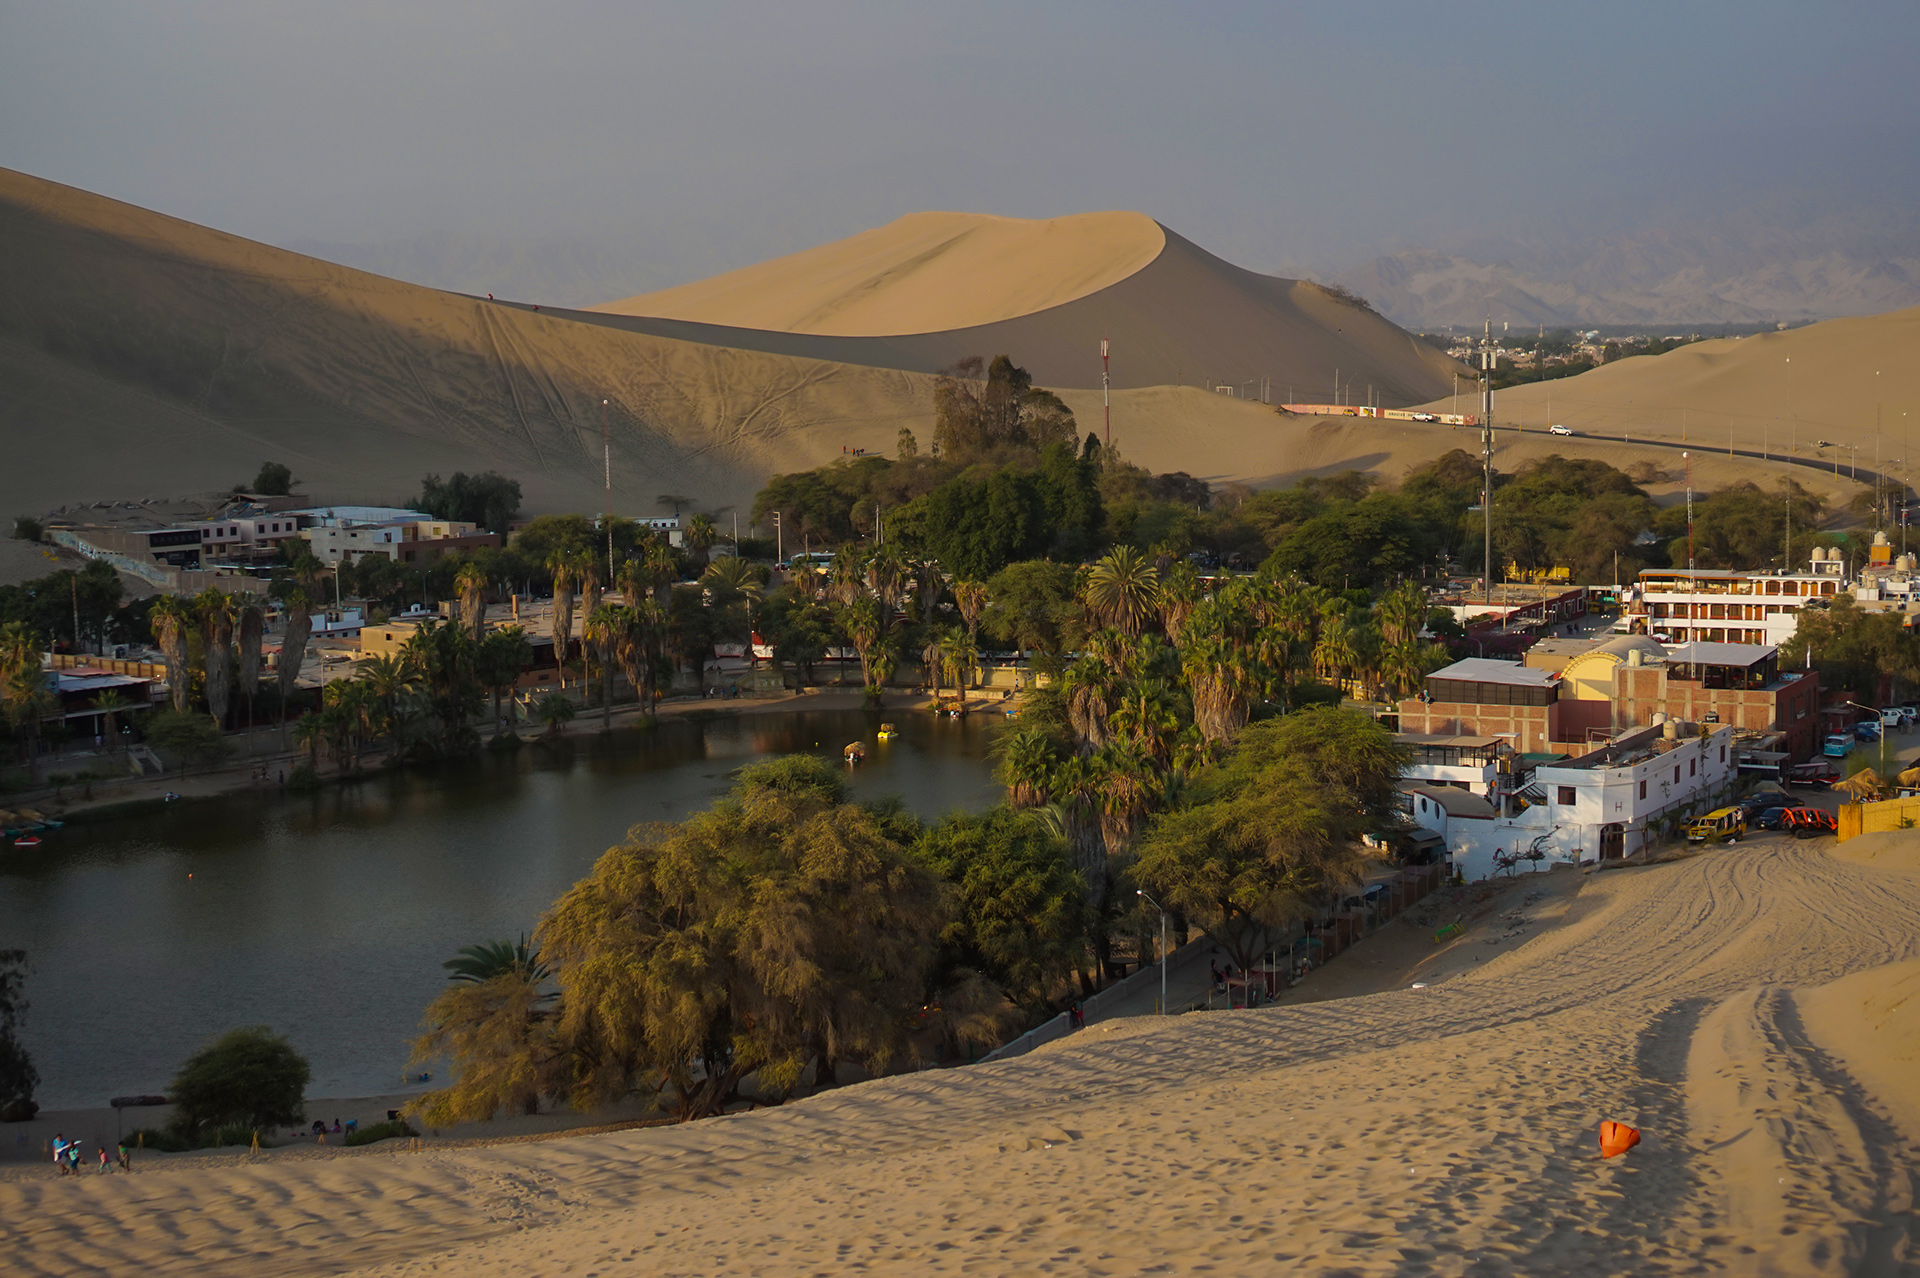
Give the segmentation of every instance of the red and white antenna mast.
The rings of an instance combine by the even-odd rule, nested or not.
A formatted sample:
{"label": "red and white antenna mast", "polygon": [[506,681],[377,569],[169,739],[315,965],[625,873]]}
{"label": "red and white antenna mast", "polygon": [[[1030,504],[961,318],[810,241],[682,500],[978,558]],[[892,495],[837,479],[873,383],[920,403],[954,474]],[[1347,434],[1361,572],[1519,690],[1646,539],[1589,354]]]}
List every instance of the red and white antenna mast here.
{"label": "red and white antenna mast", "polygon": [[1109,341],[1102,338],[1101,345],[1103,393],[1103,408],[1105,417],[1104,432],[1105,437],[1104,442],[1109,447],[1111,443],[1111,421],[1109,391]]}

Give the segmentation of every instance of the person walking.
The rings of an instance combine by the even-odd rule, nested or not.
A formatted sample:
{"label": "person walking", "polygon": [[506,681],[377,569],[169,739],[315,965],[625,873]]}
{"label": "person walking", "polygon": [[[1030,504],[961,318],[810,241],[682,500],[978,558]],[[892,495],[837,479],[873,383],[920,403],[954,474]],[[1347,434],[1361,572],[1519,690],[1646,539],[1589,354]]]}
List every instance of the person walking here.
{"label": "person walking", "polygon": [[58,1173],[64,1175],[66,1171],[66,1161],[67,1143],[62,1132],[56,1132],[51,1143],[52,1159]]}
{"label": "person walking", "polygon": [[131,1149],[122,1138],[118,1145],[118,1164],[121,1170],[130,1173],[131,1169]]}
{"label": "person walking", "polygon": [[98,1159],[99,1174],[111,1174],[113,1165],[107,1148],[102,1144],[99,1150]]}

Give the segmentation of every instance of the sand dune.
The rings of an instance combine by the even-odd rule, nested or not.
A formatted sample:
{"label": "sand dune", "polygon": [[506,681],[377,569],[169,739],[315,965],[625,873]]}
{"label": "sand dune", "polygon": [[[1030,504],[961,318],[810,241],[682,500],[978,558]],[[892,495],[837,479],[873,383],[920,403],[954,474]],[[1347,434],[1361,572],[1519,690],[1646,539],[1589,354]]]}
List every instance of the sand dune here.
{"label": "sand dune", "polygon": [[[701,312],[724,319],[701,320],[596,311],[563,313],[573,318],[692,341],[868,366],[934,372],[968,355],[1007,354],[1049,388],[1096,388],[1101,384],[1100,341],[1111,342],[1111,386],[1126,388],[1169,386],[1230,389],[1255,398],[1264,378],[1276,403],[1298,398],[1331,401],[1336,377],[1346,398],[1396,407],[1449,390],[1460,366],[1375,313],[1310,282],[1260,275],[1225,262],[1164,227],[1156,227],[1165,244],[1157,256],[1114,283],[1056,305],[969,327],[857,337],[751,327],[756,312],[743,297],[737,310],[708,305]],[[856,238],[813,251],[848,257],[871,270]],[[807,300],[831,301],[824,289]]]}
{"label": "sand dune", "polygon": [[[1895,1115],[1912,1110],[1920,1084],[1913,1072],[1857,1066],[1851,1052],[1875,975],[1905,973],[1920,955],[1920,874],[1771,839],[1665,866],[1595,875],[1571,901],[1551,893],[1514,942],[1492,945],[1424,990],[1091,1030],[1011,1062],[874,1081],[784,1107],[696,1125],[475,1149],[171,1165],[132,1177],[0,1182],[0,1232],[20,1273],[65,1273],[92,1266],[157,1273],[333,1272],[358,1266],[379,1274],[601,1273],[969,1272],[1271,1271],[1468,1274],[1895,1271],[1920,1259],[1911,1210],[1916,1167]],[[1603,1117],[1641,1126],[1645,1143],[1623,1159],[1599,1161],[1594,1132]],[[1914,1051],[1912,1018],[1875,1029],[1882,1054]]]}
{"label": "sand dune", "polygon": [[708,279],[588,308],[597,311],[794,332],[847,336],[879,336],[979,326],[1059,305],[1118,282],[1153,261],[1165,244],[1159,224],[1139,213],[1112,212],[1033,220],[949,212],[914,213],[849,238]]}
{"label": "sand dune", "polygon": [[[1578,430],[1630,434],[1698,445],[1702,454],[1734,447],[1838,461],[1843,475],[1853,458],[1863,470],[1873,465],[1876,443],[1887,470],[1901,474],[1893,459],[1920,458],[1907,451],[1910,431],[1920,427],[1920,307],[1875,316],[1832,320],[1785,332],[1701,342],[1662,355],[1629,358],[1565,380],[1515,388],[1497,393],[1495,421],[1543,427],[1555,420]],[[1850,450],[1818,447],[1820,440],[1854,447]]]}

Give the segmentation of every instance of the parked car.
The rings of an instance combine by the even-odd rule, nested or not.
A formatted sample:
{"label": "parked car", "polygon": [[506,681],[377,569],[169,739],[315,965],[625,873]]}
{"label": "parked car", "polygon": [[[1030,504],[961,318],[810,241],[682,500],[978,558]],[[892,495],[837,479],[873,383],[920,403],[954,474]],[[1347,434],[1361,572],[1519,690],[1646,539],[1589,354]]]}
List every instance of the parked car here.
{"label": "parked car", "polygon": [[1686,827],[1687,842],[1737,842],[1746,832],[1746,816],[1739,808],[1722,808],[1696,819]]}
{"label": "parked car", "polygon": [[1827,789],[1840,778],[1839,769],[1835,764],[1818,761],[1814,761],[1794,766],[1789,773],[1787,783],[1790,787],[1813,789]]}
{"label": "parked car", "polygon": [[1571,436],[1576,433],[1566,426],[1558,424],[1554,424],[1549,427],[1550,433],[1562,436]]}
{"label": "parked car", "polygon": [[1825,737],[1822,750],[1823,755],[1827,757],[1845,757],[1852,749],[1856,741],[1852,734],[1833,734]]}
{"label": "parked car", "polygon": [[1753,823],[1756,828],[1766,830],[1776,830],[1785,828],[1794,813],[1811,810],[1796,806],[1790,807],[1775,807],[1762,812]]}
{"label": "parked car", "polygon": [[1440,415],[1427,412],[1417,412],[1412,415],[1412,420],[1420,422],[1437,422]]}
{"label": "parked car", "polygon": [[1905,732],[1913,728],[1914,716],[1903,707],[1894,706],[1883,709],[1880,713],[1880,722],[1883,730]]}
{"label": "parked car", "polygon": [[1786,816],[1781,828],[1791,831],[1795,838],[1811,838],[1826,834],[1837,834],[1837,820],[1833,814],[1809,808],[1792,809]]}
{"label": "parked car", "polygon": [[1881,726],[1879,720],[1863,720],[1854,725],[1853,732],[1856,739],[1861,742],[1871,743],[1878,742],[1881,737]]}

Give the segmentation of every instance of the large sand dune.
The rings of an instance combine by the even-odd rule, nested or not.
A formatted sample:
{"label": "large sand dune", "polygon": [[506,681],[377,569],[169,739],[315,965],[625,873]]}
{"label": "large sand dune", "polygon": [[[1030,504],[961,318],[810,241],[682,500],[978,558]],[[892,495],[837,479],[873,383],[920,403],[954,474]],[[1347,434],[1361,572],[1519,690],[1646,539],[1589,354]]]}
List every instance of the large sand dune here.
{"label": "large sand dune", "polygon": [[1121,281],[1159,256],[1165,242],[1160,225],[1138,213],[1112,212],[1033,220],[947,212],[916,213],[843,240],[704,280],[589,308],[596,311],[795,332],[847,336],[878,336],[978,326],[1056,306]]}
{"label": "large sand dune", "polygon": [[[1367,308],[1313,283],[1257,274],[1226,262],[1139,215],[1103,214],[1085,224],[1085,250],[1046,270],[1040,266],[1059,239],[1059,223],[990,222],[1029,230],[998,233],[1009,246],[1019,245],[1015,271],[956,271],[939,293],[905,291],[923,273],[901,223],[743,272],[570,315],[639,332],[823,360],[931,373],[969,355],[1007,354],[1052,389],[1101,386],[1100,342],[1111,342],[1111,386],[1126,388],[1185,386],[1256,396],[1264,378],[1273,401],[1332,401],[1336,377],[1343,397],[1397,407],[1450,389],[1457,364]],[[768,321],[850,305],[848,280],[886,277],[892,271],[908,284],[879,286],[869,332]],[[762,305],[748,285],[764,280],[776,290],[777,304]],[[1140,261],[1147,226],[1161,242],[1157,252]],[[1114,282],[1088,290],[1096,265]],[[980,317],[964,327],[929,328],[964,316]],[[894,330],[878,332],[881,300]],[[1047,304],[1023,310],[995,298]],[[784,267],[804,259],[807,271]]]}
{"label": "large sand dune", "polygon": [[[1920,1028],[1898,990],[1911,989],[1920,948],[1920,841],[1901,833],[1848,843],[1840,856],[1786,840],[1731,848],[1672,865],[1607,873],[1522,911],[1521,935],[1452,959],[1428,988],[1263,1010],[1105,1024],[1013,1061],[874,1081],[775,1109],[697,1124],[529,1144],[406,1153],[393,1146],[310,1159],[179,1161],[129,1177],[11,1179],[0,1185],[0,1232],[16,1272],[449,1274],[938,1272],[1293,1272],[1474,1274],[1897,1273],[1920,1262],[1914,1205],[1920,1081],[1911,1068]],[[1645,1142],[1623,1159],[1598,1159],[1596,1125],[1607,1117],[1640,1126]]]}

